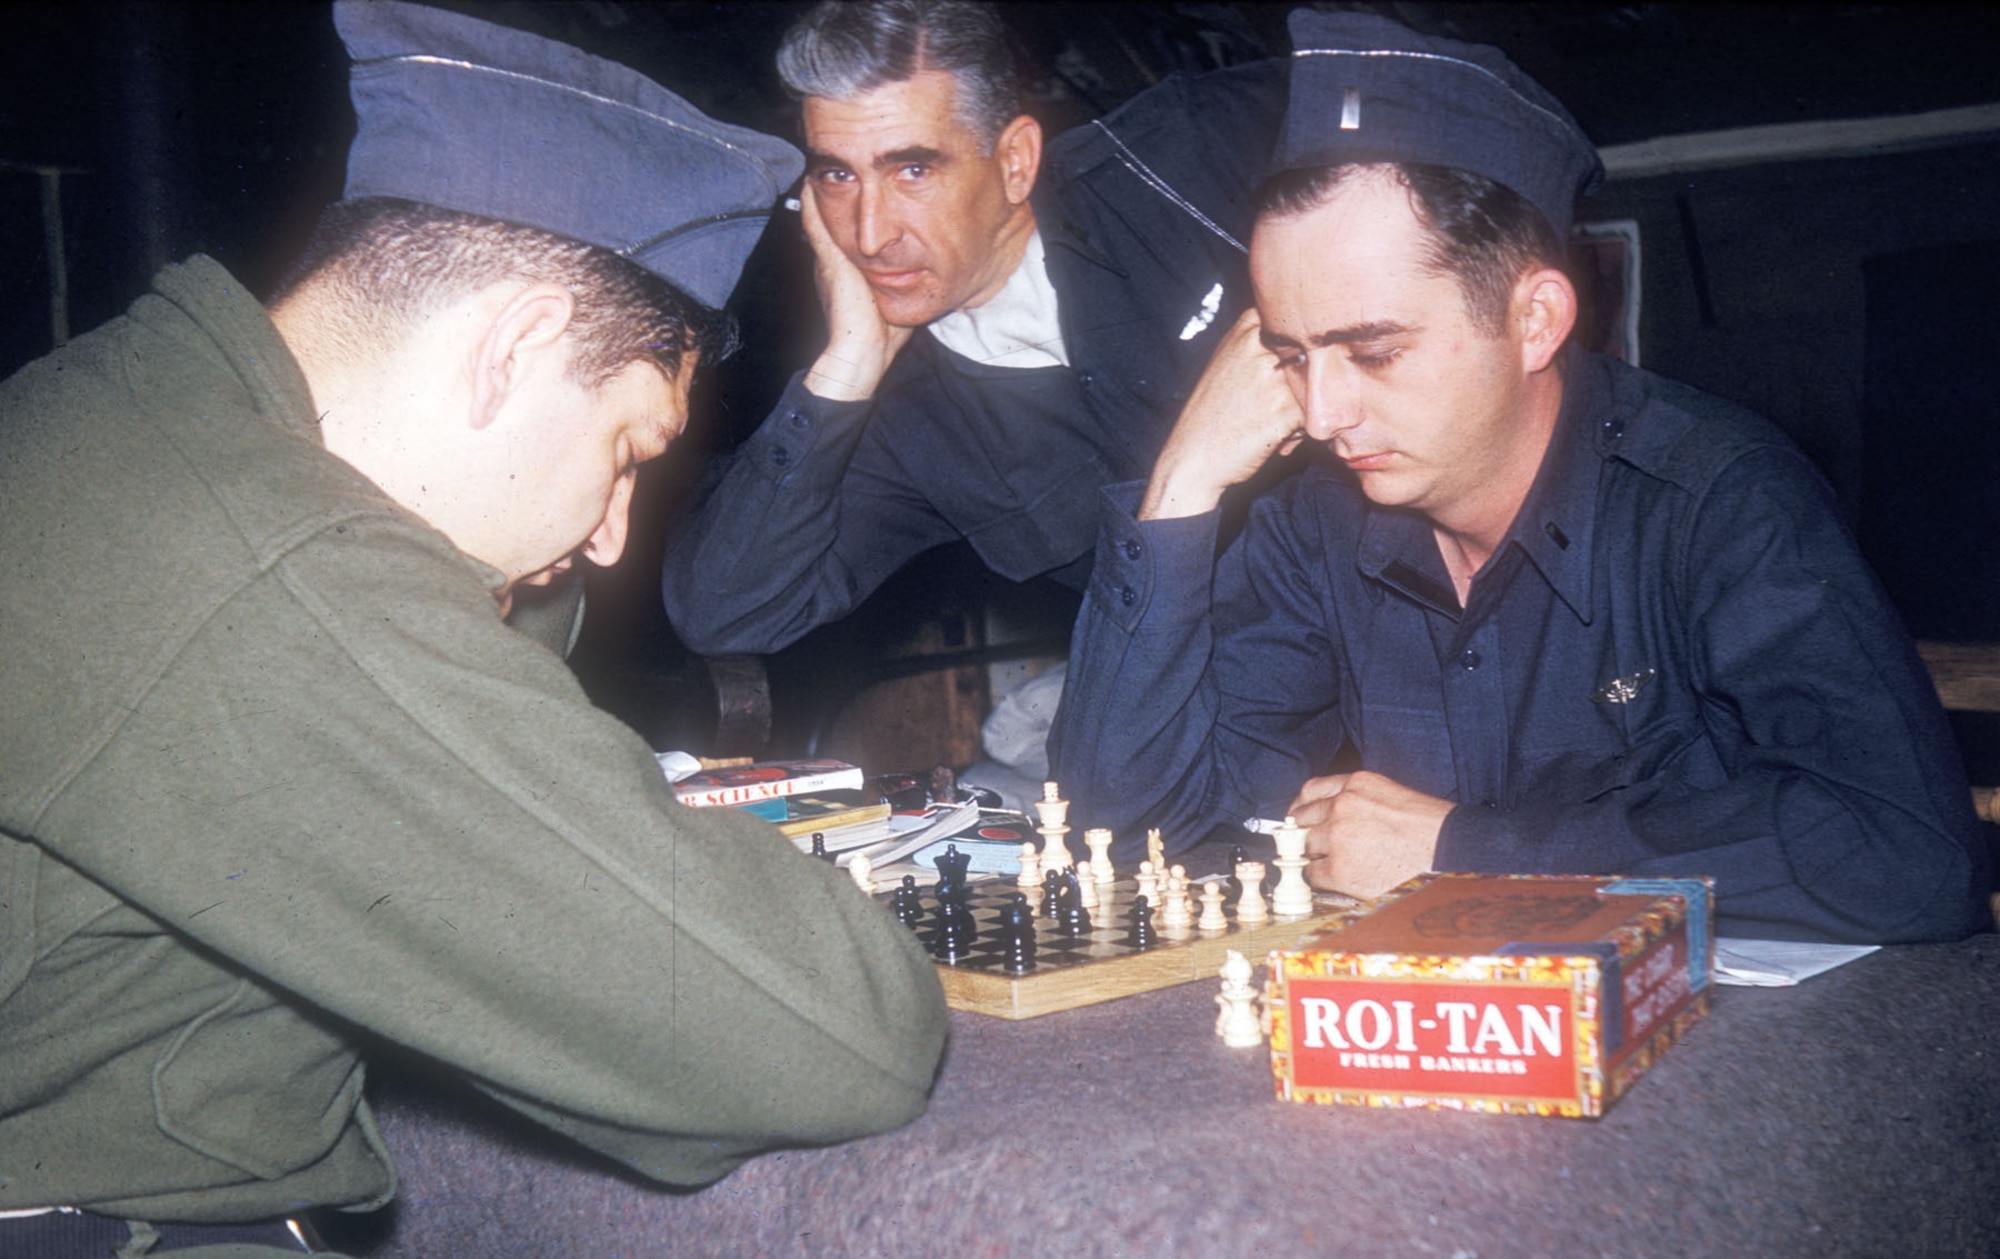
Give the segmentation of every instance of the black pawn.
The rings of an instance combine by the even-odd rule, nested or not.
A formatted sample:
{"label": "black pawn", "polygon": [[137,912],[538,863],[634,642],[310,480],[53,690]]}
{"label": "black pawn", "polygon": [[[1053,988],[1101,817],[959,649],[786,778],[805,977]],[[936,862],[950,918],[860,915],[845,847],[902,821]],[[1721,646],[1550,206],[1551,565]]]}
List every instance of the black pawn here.
{"label": "black pawn", "polygon": [[1130,914],[1127,943],[1138,951],[1152,947],[1157,938],[1152,923],[1154,910],[1144,895],[1140,895],[1135,898]]}
{"label": "black pawn", "polygon": [[1002,907],[999,917],[1003,968],[1010,973],[1021,974],[1033,971],[1037,967],[1036,954],[1037,946],[1032,913],[1024,893],[1016,893],[1011,902]]}
{"label": "black pawn", "polygon": [[1054,919],[1059,908],[1063,876],[1060,870],[1052,869],[1044,873],[1042,897],[1040,905],[1042,917],[1049,919]]}
{"label": "black pawn", "polygon": [[1064,872],[1056,913],[1056,918],[1064,934],[1073,937],[1085,935],[1091,930],[1092,923],[1088,911],[1082,904],[1081,889],[1077,875],[1074,870]]}
{"label": "black pawn", "polygon": [[1227,876],[1225,882],[1225,890],[1228,901],[1233,904],[1240,899],[1244,890],[1235,870],[1245,859],[1242,844],[1232,844],[1230,850],[1230,855],[1227,867]]}
{"label": "black pawn", "polygon": [[811,855],[822,860],[831,861],[835,858],[828,852],[825,845],[825,835],[821,832],[813,832],[811,836]]}
{"label": "black pawn", "polygon": [[894,891],[891,900],[891,909],[903,924],[914,929],[919,925],[923,917],[921,895],[916,886],[915,876],[905,874],[902,879],[901,886]]}

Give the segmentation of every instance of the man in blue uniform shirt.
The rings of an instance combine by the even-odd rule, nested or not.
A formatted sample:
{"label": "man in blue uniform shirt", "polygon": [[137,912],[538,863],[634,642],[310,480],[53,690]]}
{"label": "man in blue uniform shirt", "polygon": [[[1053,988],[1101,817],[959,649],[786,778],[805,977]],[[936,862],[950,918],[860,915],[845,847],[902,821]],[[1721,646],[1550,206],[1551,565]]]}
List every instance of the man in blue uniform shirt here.
{"label": "man in blue uniform shirt", "polygon": [[[1227,822],[1288,812],[1308,827],[1311,882],[1368,898],[1423,870],[1713,875],[1724,929],[1755,936],[1888,942],[1954,938],[1979,928],[1989,872],[1954,745],[1912,644],[1841,526],[1823,479],[1772,426],[1726,403],[1565,344],[1577,310],[1562,251],[1573,202],[1601,175],[1595,152],[1562,107],[1494,50],[1423,37],[1375,16],[1297,13],[1289,115],[1251,241],[1255,299],[1185,409],[1147,484],[1113,488],[1054,740],[1058,770],[1077,812],[1132,839],[1151,824],[1185,845]],[[1308,442],[1331,457],[1255,504],[1243,534],[1216,560],[1218,501],[1275,454]],[[1335,755],[1351,744],[1360,769],[1330,774]]]}
{"label": "man in blue uniform shirt", "polygon": [[965,538],[993,571],[1016,581],[1046,574],[1079,589],[1088,573],[1100,486],[1144,474],[1214,346],[1249,298],[1244,262],[1250,198],[1282,106],[1278,68],[1266,63],[1161,84],[1101,121],[1057,137],[1044,157],[1042,128],[1024,113],[1005,31],[991,6],[956,0],[821,4],[787,34],[778,63],[788,90],[801,99],[809,165],[801,203],[830,334],[825,351],[789,387],[768,419],[711,477],[698,506],[670,537],[662,574],[665,608],[682,641],[701,653],[769,652],[848,612],[905,563],[935,546]]}

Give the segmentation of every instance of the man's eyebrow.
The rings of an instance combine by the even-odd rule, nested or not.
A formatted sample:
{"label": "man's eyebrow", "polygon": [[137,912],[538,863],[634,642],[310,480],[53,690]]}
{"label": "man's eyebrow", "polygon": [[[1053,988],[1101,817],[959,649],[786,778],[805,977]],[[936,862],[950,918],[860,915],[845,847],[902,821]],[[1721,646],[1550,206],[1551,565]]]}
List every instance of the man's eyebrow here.
{"label": "man's eyebrow", "polygon": [[[1349,345],[1409,334],[1418,330],[1415,326],[1392,321],[1377,321],[1318,332],[1308,337],[1308,344],[1315,348],[1337,345]],[[1261,328],[1260,339],[1268,346],[1296,346],[1300,344],[1296,339]]]}
{"label": "man's eyebrow", "polygon": [[[948,160],[945,152],[928,146],[910,146],[874,155],[868,161],[867,165],[879,170],[910,164],[939,165]],[[854,165],[842,157],[816,150],[807,150],[807,168],[814,171],[833,169],[851,170]]]}
{"label": "man's eyebrow", "polygon": [[876,170],[911,164],[937,165],[944,161],[946,155],[941,151],[928,146],[910,146],[877,155],[872,162]]}

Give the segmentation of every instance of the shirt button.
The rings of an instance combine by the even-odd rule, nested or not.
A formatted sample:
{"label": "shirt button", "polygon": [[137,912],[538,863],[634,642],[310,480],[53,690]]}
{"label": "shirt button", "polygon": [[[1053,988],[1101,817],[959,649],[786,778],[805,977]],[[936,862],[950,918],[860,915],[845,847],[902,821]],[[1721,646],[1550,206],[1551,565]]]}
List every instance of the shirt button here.
{"label": "shirt button", "polygon": [[1466,649],[1459,658],[1462,667],[1469,671],[1475,669],[1481,664],[1482,657],[1476,650]]}
{"label": "shirt button", "polygon": [[810,421],[809,417],[802,413],[795,411],[789,415],[789,423],[794,429],[803,430],[809,427]]}
{"label": "shirt button", "polygon": [[1123,552],[1128,560],[1136,561],[1142,556],[1142,547],[1137,541],[1127,540],[1123,545]]}
{"label": "shirt button", "polygon": [[1128,607],[1132,605],[1136,602],[1137,594],[1130,586],[1121,588],[1120,593],[1120,597],[1123,604]]}
{"label": "shirt button", "polygon": [[1614,416],[1605,420],[1602,427],[1606,438],[1615,439],[1622,437],[1625,425],[1624,419],[1618,416]]}
{"label": "shirt button", "polygon": [[773,465],[780,468],[788,466],[790,459],[790,453],[788,449],[781,446],[772,449],[770,453],[770,460]]}
{"label": "shirt button", "polygon": [[1091,372],[1079,372],[1078,381],[1082,387],[1089,388],[1093,383],[1094,378]]}

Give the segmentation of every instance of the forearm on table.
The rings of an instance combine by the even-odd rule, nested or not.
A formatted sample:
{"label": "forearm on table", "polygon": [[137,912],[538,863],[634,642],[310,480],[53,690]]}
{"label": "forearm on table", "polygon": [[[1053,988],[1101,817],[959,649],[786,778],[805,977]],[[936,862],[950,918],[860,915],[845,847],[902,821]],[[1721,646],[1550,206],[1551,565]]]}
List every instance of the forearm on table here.
{"label": "forearm on table", "polygon": [[1739,775],[1720,787],[1695,786],[1665,774],[1585,802],[1527,799],[1509,808],[1460,803],[1446,820],[1436,849],[1436,869],[1467,872],[1667,875],[1716,878],[1717,912],[1736,934],[1883,943],[1958,938],[1966,933],[1967,858],[1946,828],[1862,793],[1842,790],[1795,767],[1771,767]]}
{"label": "forearm on table", "polygon": [[[741,826],[721,843],[677,842],[677,911],[664,944],[616,927],[588,945],[601,954],[606,938],[656,973],[648,1028],[631,1029],[636,1041],[592,1064],[588,1055],[562,1054],[553,1081],[536,1067],[478,1083],[508,1105],[654,1178],[680,1184],[711,1180],[748,1155],[778,1146],[834,1142],[896,1128],[923,1112],[945,1029],[934,968],[902,924],[855,889],[844,873],[797,853],[786,840],[768,844],[770,827]],[[594,1066],[601,1087],[572,1091],[569,1084]]]}
{"label": "forearm on table", "polygon": [[[771,827],[733,811],[678,807],[643,740],[590,705],[562,663],[503,627],[478,583],[440,593],[441,570],[358,548],[313,548],[195,637],[78,782],[75,811],[54,816],[65,831],[108,835],[145,800],[146,845],[99,842],[67,853],[90,873],[233,963],[343,1021],[426,1055],[571,1130],[649,1175],[691,1183],[728,1169],[688,1163],[691,1136],[742,1147],[824,1140],[899,1124],[920,1108],[942,1040],[942,1007],[933,970],[906,930],[834,869],[807,859]],[[369,592],[356,601],[311,598],[320,615],[306,628],[277,586]],[[285,643],[311,658],[246,666],[238,640]],[[160,746],[180,747],[187,760],[162,762]],[[683,1161],[645,1164],[647,1148]]]}
{"label": "forearm on table", "polygon": [[1446,821],[1437,856],[1443,868],[1715,875],[1720,913],[1759,933],[1877,942],[1962,936],[1968,925],[1979,843],[1948,728],[1902,630],[1840,525],[1829,493],[1795,452],[1765,447],[1739,459],[1696,492],[1679,552],[1659,564],[1657,601],[1684,617],[1679,649],[1660,648],[1658,687],[1686,688],[1634,732],[1627,753],[1584,788],[1520,791],[1510,808],[1461,804]]}

